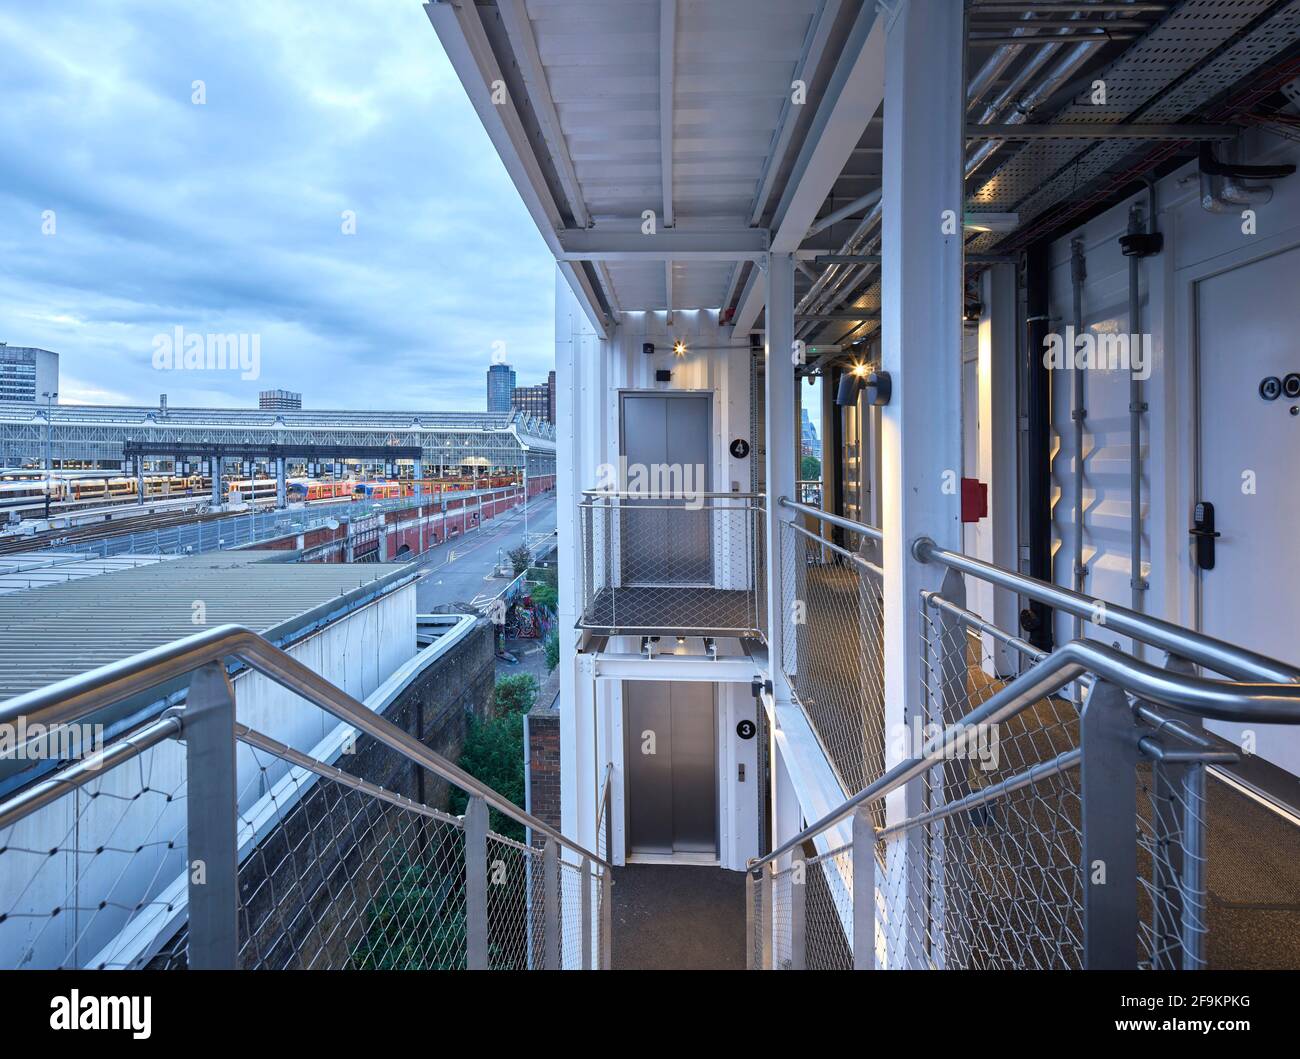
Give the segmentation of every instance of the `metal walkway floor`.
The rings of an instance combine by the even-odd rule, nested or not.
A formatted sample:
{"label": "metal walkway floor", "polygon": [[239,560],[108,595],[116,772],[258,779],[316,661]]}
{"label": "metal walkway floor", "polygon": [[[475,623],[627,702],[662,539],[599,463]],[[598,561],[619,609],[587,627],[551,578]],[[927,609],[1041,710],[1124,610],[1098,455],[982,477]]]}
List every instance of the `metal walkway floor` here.
{"label": "metal walkway floor", "polygon": [[616,868],[613,873],[612,962],[613,970],[745,970],[745,908],[744,873],[710,867],[667,864],[643,864]]}

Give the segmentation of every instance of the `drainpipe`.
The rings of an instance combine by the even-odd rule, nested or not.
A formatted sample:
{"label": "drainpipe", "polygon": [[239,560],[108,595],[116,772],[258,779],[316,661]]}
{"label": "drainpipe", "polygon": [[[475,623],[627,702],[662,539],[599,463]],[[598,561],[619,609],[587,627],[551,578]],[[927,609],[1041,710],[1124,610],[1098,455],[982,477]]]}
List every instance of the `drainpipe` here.
{"label": "drainpipe", "polygon": [[[1084,374],[1075,349],[1071,349],[1073,382],[1074,472],[1073,581],[1074,590],[1083,593],[1086,573],[1083,557],[1083,542],[1084,428],[1086,413],[1084,398]],[[1086,271],[1083,239],[1078,237],[1071,240],[1071,272],[1074,328],[1076,339],[1084,330],[1082,302]],[[1074,623],[1074,638],[1082,637],[1082,618],[1076,617]]]}
{"label": "drainpipe", "polygon": [[[1135,611],[1142,612],[1142,594],[1147,585],[1142,572],[1142,493],[1141,489],[1142,469],[1142,417],[1148,407],[1143,398],[1142,382],[1133,368],[1130,360],[1129,440],[1130,448],[1130,504],[1131,606]],[[1128,257],[1128,289],[1130,342],[1141,348],[1142,334],[1140,295],[1140,255],[1129,251],[1131,241],[1121,239],[1121,249]],[[1128,236],[1143,234],[1142,208],[1135,203],[1130,210]],[[1134,641],[1134,650],[1141,651],[1141,645]],[[1154,197],[1154,185],[1151,190]]]}

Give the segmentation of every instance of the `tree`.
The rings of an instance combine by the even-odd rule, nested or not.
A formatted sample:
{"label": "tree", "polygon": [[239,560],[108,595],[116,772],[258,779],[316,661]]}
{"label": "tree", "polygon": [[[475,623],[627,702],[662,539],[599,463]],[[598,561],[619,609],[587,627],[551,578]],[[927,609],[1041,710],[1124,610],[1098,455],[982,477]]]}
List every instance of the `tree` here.
{"label": "tree", "polygon": [[544,643],[546,661],[548,672],[554,671],[558,665],[559,661],[560,648],[558,636],[558,633],[552,631],[547,637]]}
{"label": "tree", "polygon": [[[522,809],[524,798],[523,711],[511,711],[486,722],[471,715],[465,743],[458,763],[460,767]],[[494,832],[520,841],[524,839],[524,827],[493,808],[489,808],[489,826]],[[453,786],[449,798],[450,811],[458,815],[464,813],[468,800],[466,793]]]}
{"label": "tree", "polygon": [[809,481],[821,480],[821,464],[819,459],[810,455],[805,455],[801,457],[799,474],[800,480]]}
{"label": "tree", "polygon": [[499,717],[512,713],[524,713],[534,705],[539,688],[537,680],[531,674],[516,674],[498,679],[495,687],[494,704],[495,715]]}
{"label": "tree", "polygon": [[526,544],[523,544],[518,547],[508,552],[508,556],[511,561],[514,574],[516,576],[525,572],[529,567],[531,560],[531,555]]}

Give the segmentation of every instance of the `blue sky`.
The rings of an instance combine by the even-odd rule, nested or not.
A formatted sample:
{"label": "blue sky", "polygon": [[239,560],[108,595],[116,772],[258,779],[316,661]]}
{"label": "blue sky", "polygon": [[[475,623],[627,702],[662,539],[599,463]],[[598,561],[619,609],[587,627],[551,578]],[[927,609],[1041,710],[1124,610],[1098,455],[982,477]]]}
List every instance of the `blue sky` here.
{"label": "blue sky", "polygon": [[[255,406],[259,388],[301,389],[308,408],[481,408],[494,342],[502,342],[522,385],[542,380],[553,362],[553,263],[451,68],[419,0],[280,0],[43,2],[0,0],[0,338],[61,353],[61,400],[82,403],[154,403],[164,391],[173,405]],[[187,333],[260,335],[260,379],[242,380],[238,372],[165,371],[154,368],[154,337],[182,327]],[[344,211],[355,211],[356,235],[343,235]],[[192,103],[195,80],[204,81],[206,103]]]}

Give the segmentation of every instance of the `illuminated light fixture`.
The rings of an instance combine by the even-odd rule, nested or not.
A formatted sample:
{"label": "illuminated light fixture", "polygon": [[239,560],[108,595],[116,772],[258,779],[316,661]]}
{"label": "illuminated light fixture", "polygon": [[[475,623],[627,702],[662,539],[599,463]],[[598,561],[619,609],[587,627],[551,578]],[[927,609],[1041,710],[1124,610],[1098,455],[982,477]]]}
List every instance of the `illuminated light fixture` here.
{"label": "illuminated light fixture", "polygon": [[1019,228],[1020,224],[1019,214],[1015,212],[969,212],[964,215],[964,228],[970,231],[985,232],[1011,232]]}
{"label": "illuminated light fixture", "polygon": [[685,358],[687,351],[687,347],[684,340],[679,339],[674,341],[673,348],[674,355],[679,358]]}
{"label": "illuminated light fixture", "polygon": [[686,640],[684,636],[676,636],[676,641],[679,646],[683,646],[685,644]]}

